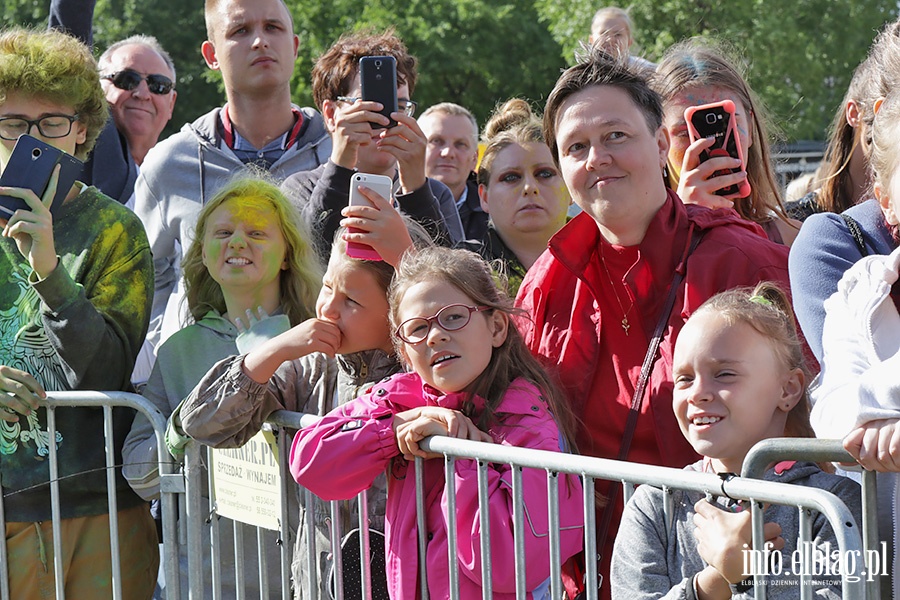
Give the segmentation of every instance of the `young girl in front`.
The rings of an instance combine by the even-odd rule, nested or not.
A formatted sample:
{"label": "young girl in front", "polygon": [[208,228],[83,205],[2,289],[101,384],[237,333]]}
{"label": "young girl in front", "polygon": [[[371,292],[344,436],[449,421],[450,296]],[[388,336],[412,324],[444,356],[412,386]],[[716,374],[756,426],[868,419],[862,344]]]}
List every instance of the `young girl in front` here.
{"label": "young girl in front", "polygon": [[[321,272],[316,254],[292,204],[272,181],[243,173],[219,190],[198,214],[195,238],[182,263],[188,304],[194,323],[176,332],[158,347],[157,359],[142,395],[169,417],[207,371],[217,362],[238,352],[241,329],[251,325],[247,315],[273,314],[250,329],[255,335],[260,328],[285,330],[313,316],[316,296],[321,285]],[[123,474],[135,491],[147,500],[159,497],[158,447],[154,430],[147,418],[138,414],[123,445]],[[270,586],[268,593],[280,596],[280,550],[272,534],[265,532]],[[221,584],[224,597],[237,597],[234,552],[222,551],[221,556]],[[256,535],[243,535],[246,561],[242,567],[253,573],[258,572]],[[219,525],[221,548],[227,548],[233,544],[232,526]],[[245,579],[244,594],[259,597],[258,578],[249,575]],[[205,589],[212,590],[210,574],[211,552],[203,552]],[[173,429],[166,440],[180,457],[185,437],[179,440]],[[187,575],[187,549],[181,545],[182,574]],[[178,583],[169,581],[170,589]]]}
{"label": "young girl in front", "polygon": [[[335,239],[315,307],[315,316],[299,323],[287,331],[238,356],[232,356],[213,365],[177,411],[184,432],[196,440],[216,448],[239,447],[256,434],[272,412],[283,409],[322,415],[368,391],[374,383],[401,370],[401,365],[394,354],[389,325],[387,292],[400,254],[410,246],[425,246],[432,242],[422,227],[404,218],[385,199],[365,191],[373,207],[354,206],[345,208],[342,225],[352,225],[359,230],[353,234],[343,229]],[[328,573],[332,564],[328,505],[317,501],[314,507],[301,506],[298,533],[292,563],[297,598],[308,597],[306,518],[314,519],[318,592],[320,598],[332,598],[332,583]],[[382,532],[387,485],[383,476],[368,489],[369,529]],[[347,239],[371,245],[385,261],[356,260],[346,255]],[[373,598],[387,597],[385,578],[373,569]],[[345,534],[357,518],[345,510],[343,523]]]}
{"label": "young girl in front", "polygon": [[[682,432],[702,459],[686,469],[723,475],[740,473],[746,453],[760,440],[778,437],[812,437],[803,356],[788,298],[775,284],[761,282],[754,290],[738,289],[718,294],[702,305],[689,319],[677,339],[673,357],[673,407]],[[675,491],[673,526],[666,528],[661,489],[642,485],[625,508],[612,559],[612,594],[614,599],[665,598],[753,598],[752,579],[744,571],[743,549],[751,545],[751,514],[738,502],[721,497],[710,503],[699,493]],[[771,465],[764,479],[824,489],[837,495],[861,523],[860,487],[849,479],[823,472],[815,463],[786,461]],[[789,565],[798,541],[799,519],[796,507],[772,505],[765,510],[765,537],[782,552],[783,564]],[[768,598],[797,598],[799,577],[786,574],[768,576]],[[824,516],[817,514],[812,524],[813,547],[824,551],[826,542],[837,548],[836,537]],[[841,598],[840,577],[822,578],[833,584],[814,586],[818,597]]]}
{"label": "young girl in front", "polygon": [[[417,446],[424,437],[436,435],[555,451],[566,446],[572,420],[560,396],[527,348],[509,317],[511,302],[496,288],[489,265],[471,251],[430,248],[404,256],[390,289],[391,325],[400,357],[413,372],[396,375],[376,385],[371,392],[331,412],[320,423],[297,433],[291,453],[291,470],[298,482],[325,499],[348,499],[367,487],[380,473],[388,472],[388,498],[385,528],[389,592],[394,600],[419,599],[415,480],[412,457],[435,458]],[[460,598],[481,596],[480,511],[478,503],[476,461],[461,458],[455,462]],[[488,472],[493,598],[515,598],[515,579],[510,466],[491,465]],[[425,558],[431,599],[449,597],[447,517],[443,461],[425,461],[425,516],[428,544]],[[546,473],[526,468],[523,474],[523,494],[529,523],[525,528],[526,586],[531,592],[546,582],[550,572]],[[576,476],[559,477],[561,562],[581,550],[583,537],[582,485]]]}

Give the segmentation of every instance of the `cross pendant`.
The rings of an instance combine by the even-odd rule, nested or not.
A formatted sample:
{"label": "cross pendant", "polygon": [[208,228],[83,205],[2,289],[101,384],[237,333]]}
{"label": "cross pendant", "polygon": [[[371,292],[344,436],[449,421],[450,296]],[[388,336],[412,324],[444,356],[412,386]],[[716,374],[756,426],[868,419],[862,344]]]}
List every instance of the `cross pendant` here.
{"label": "cross pendant", "polygon": [[623,317],[623,318],[621,322],[622,327],[627,337],[630,328],[630,324],[628,322],[627,317]]}

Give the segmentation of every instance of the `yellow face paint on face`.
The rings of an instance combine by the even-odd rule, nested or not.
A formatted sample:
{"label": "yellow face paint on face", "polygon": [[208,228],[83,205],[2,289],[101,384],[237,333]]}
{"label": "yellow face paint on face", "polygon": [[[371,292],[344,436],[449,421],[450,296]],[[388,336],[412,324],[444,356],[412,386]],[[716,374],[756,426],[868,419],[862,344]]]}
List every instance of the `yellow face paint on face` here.
{"label": "yellow face paint on face", "polygon": [[219,283],[225,293],[249,293],[260,295],[280,294],[279,273],[287,268],[287,245],[282,233],[277,213],[269,202],[260,198],[236,197],[228,200],[215,209],[209,216],[203,235],[203,261],[213,279]]}

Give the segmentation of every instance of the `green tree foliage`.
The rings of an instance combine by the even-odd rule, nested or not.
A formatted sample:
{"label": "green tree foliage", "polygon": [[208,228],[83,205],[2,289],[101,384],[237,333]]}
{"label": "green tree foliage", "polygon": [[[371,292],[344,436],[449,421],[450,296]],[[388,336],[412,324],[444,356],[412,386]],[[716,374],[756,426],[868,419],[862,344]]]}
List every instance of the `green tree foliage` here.
{"label": "green tree foliage", "polygon": [[[287,0],[301,44],[292,88],[295,102],[311,105],[309,74],[315,59],[344,32],[365,27],[394,27],[420,61],[420,80],[414,97],[423,108],[440,101],[455,101],[471,108],[482,124],[496,103],[516,95],[528,99],[540,107],[562,68],[571,60],[579,42],[586,38],[593,13],[601,5],[595,0],[507,0]],[[728,40],[744,64],[750,84],[769,107],[775,123],[788,139],[823,139],[828,124],[843,95],[854,67],[862,60],[878,27],[897,16],[896,0],[792,0],[746,0],[738,3],[709,0],[630,0],[638,45],[649,59],[658,59],[671,43],[698,34]],[[172,55],[177,65],[179,99],[167,134],[224,101],[220,77],[204,65],[199,48],[206,36],[200,0],[97,0],[95,19],[95,46],[99,51],[112,42],[137,32],[155,35]],[[49,0],[0,0],[3,23],[42,26],[46,23]]]}
{"label": "green tree foliage", "polygon": [[304,1],[290,3],[294,10],[296,30],[301,39],[300,57],[294,83],[295,98],[310,104],[309,73],[316,57],[331,45],[343,32],[368,27],[382,28],[393,26],[420,63],[420,75],[414,97],[422,108],[443,101],[453,101],[468,107],[483,124],[496,103],[514,96],[527,98],[540,104],[552,87],[564,62],[561,48],[537,14],[533,4],[485,0],[374,0],[367,2],[338,0],[331,3]]}
{"label": "green tree foliage", "polygon": [[[743,64],[749,83],[770,109],[773,121],[787,139],[825,139],[826,129],[845,92],[854,68],[864,58],[874,36],[883,23],[897,18],[898,6],[896,0],[857,0],[850,2],[835,0],[747,0],[740,2],[724,2],[713,0],[632,0],[628,5],[634,22],[636,43],[648,58],[655,61],[674,42],[697,35],[715,37],[729,43]],[[604,4],[582,0],[536,0],[538,10],[570,59],[580,40],[586,38],[594,11]]]}

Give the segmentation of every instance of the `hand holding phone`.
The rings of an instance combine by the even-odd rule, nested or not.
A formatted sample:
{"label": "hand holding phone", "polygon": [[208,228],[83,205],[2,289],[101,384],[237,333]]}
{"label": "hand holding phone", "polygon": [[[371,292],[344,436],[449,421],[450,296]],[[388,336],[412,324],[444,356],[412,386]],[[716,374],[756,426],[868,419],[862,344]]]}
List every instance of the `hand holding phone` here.
{"label": "hand holding phone", "polygon": [[[362,173],[354,173],[351,177],[351,187],[349,201],[349,206],[372,206],[371,202],[364,197],[359,188],[363,186],[373,191],[389,201],[392,196],[393,181],[387,176]],[[347,242],[346,254],[352,258],[367,260],[383,260],[381,256],[372,246],[356,242]],[[365,233],[362,229],[349,226],[348,231],[352,233]]]}
{"label": "hand holding phone", "polygon": [[[389,120],[388,128],[393,127],[397,124],[391,117],[391,113],[398,111],[396,59],[391,56],[368,56],[360,59],[359,66],[362,100],[379,102],[383,107],[380,113]],[[383,124],[372,122],[372,128],[384,128]]]}
{"label": "hand holding phone", "polygon": [[[18,139],[8,162],[0,178],[0,186],[7,187],[29,189],[40,199],[44,197],[56,165],[60,164],[60,171],[53,199],[49,206],[51,213],[55,212],[61,205],[81,171],[82,162],[49,144],[29,135],[22,135]],[[9,195],[0,195],[0,218],[7,218],[19,210],[32,210],[24,199]]]}
{"label": "hand holding phone", "polygon": [[[700,164],[717,157],[730,157],[740,161],[740,167],[716,170],[708,179],[739,173],[746,170],[746,162],[743,153],[735,117],[735,104],[730,100],[724,100],[719,102],[686,108],[684,116],[692,144],[701,139],[712,139],[711,145],[700,152]],[[739,183],[730,183],[714,191],[716,195],[733,198],[743,198],[749,196],[752,190],[745,176]]]}
{"label": "hand holding phone", "polygon": [[7,187],[6,194],[0,197],[0,219],[7,219],[1,235],[13,238],[19,251],[40,279],[47,277],[58,265],[53,234],[53,218],[52,211],[63,203],[81,169],[81,163],[60,150],[32,136],[22,135],[18,140],[0,178],[0,185]]}

